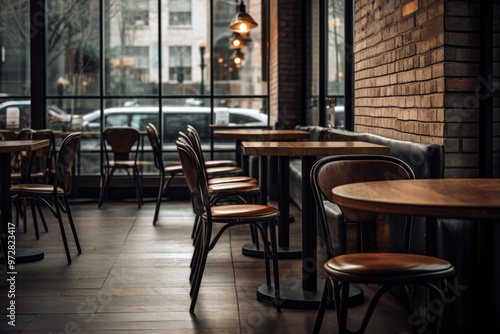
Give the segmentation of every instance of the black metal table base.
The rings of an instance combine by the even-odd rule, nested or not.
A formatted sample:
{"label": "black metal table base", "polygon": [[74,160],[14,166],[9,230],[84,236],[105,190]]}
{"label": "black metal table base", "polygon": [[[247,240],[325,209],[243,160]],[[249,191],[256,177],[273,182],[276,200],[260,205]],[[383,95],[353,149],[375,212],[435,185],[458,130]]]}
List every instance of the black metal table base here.
{"label": "black metal table base", "polygon": [[[278,247],[278,259],[296,259],[301,258],[302,252],[300,246],[290,246],[288,247]],[[242,254],[252,257],[264,258],[263,245],[259,245],[251,243],[249,244],[245,244],[242,248]]]}
{"label": "black metal table base", "polygon": [[[302,289],[302,281],[297,279],[298,280],[285,280],[280,282],[280,287],[282,307],[284,308],[297,309],[318,309],[322,295],[325,281],[321,279],[317,281],[317,291],[307,291]],[[269,288],[266,283],[257,288],[257,297],[258,301],[275,303],[275,294],[274,283]],[[354,306],[362,304],[364,301],[364,294],[362,289],[355,285],[350,285],[349,302],[349,306]],[[333,304],[329,307],[333,307]]]}
{"label": "black metal table base", "polygon": [[[44,253],[42,250],[35,248],[16,248],[15,261],[17,263],[25,263],[37,261],[44,259]],[[0,256],[0,263],[5,263],[4,258]]]}

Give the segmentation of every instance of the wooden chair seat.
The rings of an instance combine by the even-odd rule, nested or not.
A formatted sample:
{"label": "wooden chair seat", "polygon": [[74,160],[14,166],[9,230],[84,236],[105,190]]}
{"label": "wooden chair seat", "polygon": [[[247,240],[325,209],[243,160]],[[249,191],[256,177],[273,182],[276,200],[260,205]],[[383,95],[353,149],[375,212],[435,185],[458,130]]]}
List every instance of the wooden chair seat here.
{"label": "wooden chair seat", "polygon": [[[40,184],[36,183],[30,184],[26,184],[20,183],[22,184],[13,184],[11,187],[11,194],[15,195],[16,194],[25,194],[29,193],[44,194],[48,195],[53,193],[54,189],[53,185],[49,184]],[[64,194],[64,189],[63,189],[59,187],[57,189],[57,194],[61,195]]]}
{"label": "wooden chair seat", "polygon": [[[268,220],[274,220],[279,218],[279,211],[275,208],[269,206],[256,204],[249,204],[239,205],[229,205],[213,206],[211,210],[212,218],[214,223],[221,222],[234,221],[238,223]],[[204,213],[202,218],[207,219],[206,213]]]}
{"label": "wooden chair seat", "polygon": [[209,194],[213,196],[214,195],[233,194],[237,194],[235,193],[241,194],[250,192],[254,193],[255,192],[260,192],[260,188],[257,184],[250,182],[234,182],[232,183],[222,183],[209,185]]}
{"label": "wooden chair seat", "polygon": [[447,261],[434,257],[419,254],[397,253],[353,253],[351,254],[339,255],[327,261],[324,265],[324,271],[328,276],[341,281],[347,281],[355,283],[416,283],[419,281],[427,281],[431,280],[438,281],[453,277],[455,273],[454,267]]}
{"label": "wooden chair seat", "polygon": [[225,183],[242,182],[246,182],[257,183],[256,179],[252,177],[244,175],[240,175],[236,176],[222,177],[217,178],[213,178],[208,180],[208,184],[211,185]]}

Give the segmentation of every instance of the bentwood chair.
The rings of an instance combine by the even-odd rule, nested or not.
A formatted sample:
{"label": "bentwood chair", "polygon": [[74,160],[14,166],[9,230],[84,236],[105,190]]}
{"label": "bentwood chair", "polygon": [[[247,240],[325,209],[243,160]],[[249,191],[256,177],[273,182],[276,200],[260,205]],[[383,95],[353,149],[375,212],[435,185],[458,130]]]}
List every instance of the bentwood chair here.
{"label": "bentwood chair", "polygon": [[[200,163],[196,153],[189,143],[184,138],[179,137],[176,144],[183,171],[191,196],[192,205],[194,213],[201,217],[201,236],[195,247],[199,250],[195,251],[197,258],[195,264],[190,294],[191,298],[190,313],[194,312],[195,307],[208,255],[214,248],[221,235],[230,227],[244,225],[251,225],[258,229],[265,241],[264,246],[266,277],[267,285],[271,285],[269,260],[272,259],[273,264],[276,308],[280,311],[281,305],[279,287],[279,276],[275,225],[279,215],[279,210],[269,206],[256,204],[238,204],[213,206],[210,199],[206,175],[205,166]],[[216,235],[212,237],[214,225],[220,226]],[[268,228],[270,232],[268,237]]]}
{"label": "bentwood chair", "polygon": [[105,160],[102,168],[100,184],[100,193],[99,197],[98,208],[102,207],[103,201],[107,193],[112,179],[116,170],[122,170],[126,172],[129,179],[131,179],[134,186],[137,203],[139,208],[141,208],[143,199],[142,194],[142,186],[140,168],[138,161],[138,156],[140,145],[140,134],[137,129],[130,127],[115,126],[106,128],[103,133],[103,143]]}
{"label": "bentwood chair", "polygon": [[[311,184],[318,211],[319,221],[323,235],[327,258],[323,268],[327,278],[313,333],[319,333],[326,307],[333,302],[336,309],[339,333],[354,333],[347,329],[347,321],[349,289],[351,283],[366,283],[380,285],[370,303],[357,333],[364,332],[377,303],[383,294],[389,290],[403,287],[410,316],[414,311],[411,289],[416,285],[423,285],[445,301],[443,292],[449,282],[455,275],[455,268],[447,261],[429,256],[409,253],[411,217],[405,217],[404,226],[405,236],[403,252],[392,253],[377,234],[384,234],[375,225],[385,223],[389,216],[339,207],[343,216],[331,225],[327,220],[325,202],[334,203],[331,190],[337,186],[349,183],[393,179],[415,179],[414,173],[408,165],[399,159],[389,156],[352,155],[348,156],[329,156],[318,161],[311,170]],[[347,246],[346,227],[348,223],[358,225],[358,232],[364,237],[371,234],[369,252],[364,251],[362,247],[348,250]],[[377,252],[381,247],[385,252]],[[362,229],[369,229],[369,233]],[[440,289],[442,283],[444,289]]]}
{"label": "bentwood chair", "polygon": [[12,200],[16,200],[24,198],[34,199],[44,203],[58,220],[68,264],[72,262],[62,217],[62,212],[66,213],[77,249],[79,254],[82,253],[76,229],[71,212],[68,200],[68,196],[71,191],[71,176],[75,161],[76,154],[80,140],[80,132],[75,132],[64,138],[61,144],[58,157],[52,173],[52,183],[26,183],[12,184],[11,191]]}
{"label": "bentwood chair", "polygon": [[[153,152],[155,167],[159,170],[160,182],[156,203],[153,224],[155,226],[158,219],[162,198],[175,176],[182,174],[182,167],[180,164],[168,165],[166,166],[163,160],[161,140],[158,129],[151,123],[146,126],[146,130]],[[205,163],[209,170],[208,172],[214,175],[219,174],[225,175],[221,171],[220,167],[227,165],[231,166],[231,162],[225,160],[221,161],[206,161]],[[216,178],[220,181],[211,181],[211,183],[244,181],[245,182],[252,182],[248,177],[239,176],[238,180],[234,178],[230,180],[223,178]]]}
{"label": "bentwood chair", "polygon": [[[204,170],[208,183],[208,189],[212,205],[216,205],[220,201],[227,201],[229,199],[235,200],[240,203],[255,203],[260,193],[260,188],[255,178],[250,177],[243,175],[230,175],[233,174],[238,174],[243,171],[239,168],[232,166],[208,167],[209,166],[205,160],[203,155],[200,138],[194,127],[188,125],[186,134],[181,132],[178,134],[185,139],[191,146],[196,154],[201,165],[205,166]],[[193,227],[192,236],[196,243],[196,236],[200,223],[200,217],[196,216]],[[256,240],[256,233],[255,229],[251,227],[252,239]]]}
{"label": "bentwood chair", "polygon": [[163,159],[161,142],[159,133],[156,127],[150,122],[146,127],[147,135],[152,148],[154,160],[154,165],[159,171],[160,183],[155,207],[155,211],[153,221],[153,225],[156,225],[158,218],[160,208],[163,195],[165,194],[168,187],[176,175],[182,174],[182,165],[177,165],[165,166]]}
{"label": "bentwood chair", "polygon": [[[55,135],[51,129],[41,129],[32,131],[31,138],[34,140],[49,140],[49,145],[31,152],[30,156],[30,160],[22,182],[27,183],[44,183],[46,184],[51,182],[50,178],[54,173],[54,168],[56,161]],[[48,228],[39,202],[33,199],[31,201],[31,207],[36,239],[39,239],[39,234],[37,218],[35,207],[36,207],[44,228],[45,232],[48,232]],[[23,209],[24,226],[26,231],[26,213]]]}

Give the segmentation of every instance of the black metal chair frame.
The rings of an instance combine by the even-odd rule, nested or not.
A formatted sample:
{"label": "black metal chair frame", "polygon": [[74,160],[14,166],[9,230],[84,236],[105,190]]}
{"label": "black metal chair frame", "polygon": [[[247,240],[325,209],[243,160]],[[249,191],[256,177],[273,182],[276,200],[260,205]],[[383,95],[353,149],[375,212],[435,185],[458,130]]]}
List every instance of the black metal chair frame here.
{"label": "black metal chair frame", "polygon": [[[270,242],[265,242],[264,253],[266,272],[266,283],[271,286],[269,258],[273,263],[275,292],[276,290],[275,300],[277,311],[281,308],[279,288],[279,273],[277,255],[277,246],[275,224],[280,212],[275,211],[271,214],[257,215],[258,210],[265,210],[265,206],[247,204],[250,216],[234,214],[218,216],[213,214],[212,203],[209,194],[205,166],[202,166],[195,151],[184,138],[180,137],[176,142],[181,163],[184,169],[184,173],[190,192],[194,215],[201,217],[200,232],[201,236],[196,244],[193,256],[192,283],[190,292],[191,300],[190,312],[193,314],[208,254],[212,250],[223,233],[232,226],[247,225],[252,225],[261,233],[263,240],[268,240],[267,228],[270,230]],[[213,224],[223,224],[216,235],[212,238]],[[218,210],[230,209],[234,205],[217,206]],[[238,204],[238,208],[243,207]]]}
{"label": "black metal chair frame", "polygon": [[[347,155],[345,156],[329,156],[318,161],[311,170],[311,182],[312,190],[318,211],[319,222],[325,245],[327,258],[329,259],[346,254],[346,242],[344,226],[337,226],[335,238],[332,234],[328,224],[324,203],[325,199],[333,202],[330,192],[332,188],[331,184],[339,185],[347,183],[388,179],[399,179],[403,178],[414,179],[415,175],[409,166],[401,160],[392,156],[358,155]],[[378,282],[379,277],[372,277],[358,278],[364,283],[378,283],[382,286],[375,294],[369,304],[359,330],[352,332],[347,329],[347,317],[350,281],[335,280],[331,277],[327,277],[314,328],[313,333],[319,333],[326,308],[334,301],[339,328],[339,333],[364,333],[369,321],[378,302],[384,293],[394,288],[403,287],[405,294],[408,309],[410,316],[414,311],[412,298],[415,285],[421,285],[428,288],[430,292],[434,293],[440,298],[445,298],[443,291],[448,291],[447,286],[456,273],[452,265],[450,269],[442,273],[434,273],[411,276],[389,279],[385,282]],[[370,161],[372,166],[376,164],[397,165],[397,169],[393,167],[384,174],[379,177],[366,176],[370,173],[357,173],[350,182],[335,183],[331,181],[322,189],[321,184],[324,180],[320,180],[322,170],[332,164],[346,161],[352,162],[361,161]],[[406,216],[404,224],[404,253],[395,253],[399,256],[409,255],[410,235],[412,217]],[[452,305],[447,305],[445,314],[450,318],[449,325],[453,328],[454,324]],[[328,173],[327,178],[335,179],[332,170],[326,169]],[[363,213],[361,215],[374,218],[377,214]],[[352,222],[359,224],[374,221],[369,217],[366,221]],[[432,277],[446,277],[440,281],[432,281]],[[345,225],[344,217],[340,217],[340,225]],[[440,283],[444,284],[444,289],[440,288]],[[440,326],[441,320],[440,318],[436,327]],[[416,328],[412,327],[414,333]],[[353,263],[353,268],[357,265]]]}

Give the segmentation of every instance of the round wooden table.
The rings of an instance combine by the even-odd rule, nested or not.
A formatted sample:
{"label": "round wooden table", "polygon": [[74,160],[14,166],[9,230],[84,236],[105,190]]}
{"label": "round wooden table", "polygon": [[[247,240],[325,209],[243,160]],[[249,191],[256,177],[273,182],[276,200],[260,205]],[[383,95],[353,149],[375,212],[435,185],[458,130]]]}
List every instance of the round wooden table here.
{"label": "round wooden table", "polygon": [[[471,238],[475,243],[473,249],[464,249],[464,245],[456,244],[456,252],[467,252],[475,255],[476,262],[464,270],[472,270],[473,280],[471,286],[463,286],[472,297],[466,300],[457,295],[456,300],[466,311],[463,317],[468,318],[465,326],[460,326],[460,333],[476,332],[481,333],[500,333],[500,327],[500,249],[498,245],[500,240],[500,182],[499,178],[448,178],[442,179],[395,180],[365,182],[349,184],[336,187],[332,190],[334,200],[338,205],[354,209],[374,212],[420,216],[472,218],[476,221],[474,235],[464,237]],[[457,320],[460,324],[463,319],[460,314]]]}

